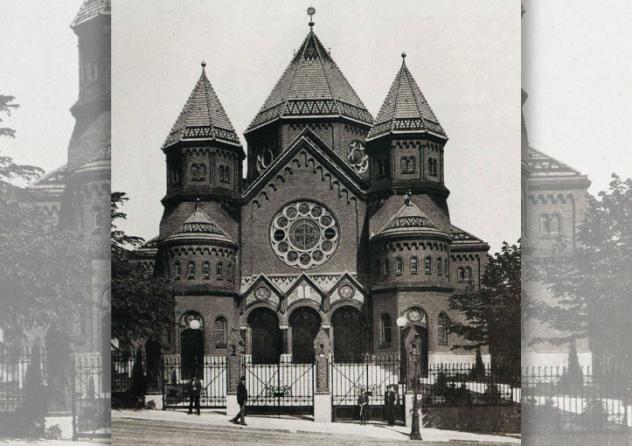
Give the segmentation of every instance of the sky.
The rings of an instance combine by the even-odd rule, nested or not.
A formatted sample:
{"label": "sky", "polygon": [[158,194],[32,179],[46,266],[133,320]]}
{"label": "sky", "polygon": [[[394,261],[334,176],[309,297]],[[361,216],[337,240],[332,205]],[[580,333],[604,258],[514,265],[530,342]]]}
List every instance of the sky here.
{"label": "sky", "polygon": [[190,0],[186,2],[167,0],[114,0],[113,11],[113,190],[126,191],[130,197],[126,231],[148,238],[157,234],[162,208],[160,201],[165,191],[165,162],[160,148],[200,74],[200,61],[207,61],[207,74],[240,137],[281,75],[308,32],[307,5],[316,7],[315,31],[371,113],[375,117],[401,64],[401,51],[407,52],[406,62],[450,138],[445,150],[446,184],[451,191],[449,202],[453,223],[489,242],[497,250],[503,240],[516,241],[520,231],[520,32],[519,1],[498,0],[418,0],[386,2],[316,0],[305,3],[295,1],[241,2]]}

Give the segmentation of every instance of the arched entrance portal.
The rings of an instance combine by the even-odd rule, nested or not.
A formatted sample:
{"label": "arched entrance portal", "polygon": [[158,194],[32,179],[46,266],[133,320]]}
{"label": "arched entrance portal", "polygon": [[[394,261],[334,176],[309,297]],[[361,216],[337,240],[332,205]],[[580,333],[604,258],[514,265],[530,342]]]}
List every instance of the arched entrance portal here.
{"label": "arched entrance portal", "polygon": [[320,329],[321,319],[317,311],[309,307],[299,307],[291,315],[289,321],[292,331],[292,360],[296,363],[310,363],[314,361],[315,352],[314,351],[314,340]]}
{"label": "arched entrance portal", "polygon": [[278,363],[281,354],[282,336],[279,326],[279,321],[277,315],[271,310],[267,308],[256,308],[248,316],[248,322],[251,332],[251,351],[253,364],[263,364]]}
{"label": "arched entrance portal", "polygon": [[202,318],[198,313],[188,312],[183,315],[181,322],[184,328],[181,334],[181,370],[183,379],[191,379],[196,373],[200,378],[203,372],[204,356],[204,322]]}
{"label": "arched entrance portal", "polygon": [[[428,332],[426,326],[418,325],[409,325],[402,331],[401,342],[401,356],[405,365],[403,368],[408,375],[409,379],[408,381],[418,374],[423,377],[426,377],[428,373]],[[409,351],[412,345],[414,345],[418,362],[418,364],[408,364]]]}
{"label": "arched entrance portal", "polygon": [[333,347],[334,357],[337,362],[360,362],[367,352],[366,331],[361,312],[357,308],[347,306],[337,309],[332,317],[333,333]]}

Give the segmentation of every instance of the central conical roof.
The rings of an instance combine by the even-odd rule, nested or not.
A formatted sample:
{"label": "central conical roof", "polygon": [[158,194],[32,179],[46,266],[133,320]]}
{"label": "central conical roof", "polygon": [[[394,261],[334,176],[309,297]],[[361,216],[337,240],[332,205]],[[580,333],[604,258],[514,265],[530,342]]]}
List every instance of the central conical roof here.
{"label": "central conical roof", "polygon": [[372,125],[373,121],[372,116],[313,31],[311,29],[306,38],[256,116],[246,131],[250,131],[266,123],[283,117],[314,116],[341,116]]}
{"label": "central conical roof", "polygon": [[240,145],[239,139],[219,99],[206,75],[205,69],[206,65],[203,61],[201,75],[179,116],[172,128],[163,146],[164,149],[182,140],[216,140],[234,145]]}
{"label": "central conical roof", "polygon": [[176,231],[164,240],[171,242],[180,242],[193,240],[211,242],[221,242],[232,245],[236,245],[236,242],[214,221],[202,210],[197,205],[191,215],[186,219]]}
{"label": "central conical roof", "polygon": [[374,239],[393,237],[411,236],[415,237],[420,236],[434,236],[444,238],[448,235],[440,231],[430,218],[413,203],[409,195],[407,195],[402,206],[373,238]]}
{"label": "central conical roof", "polygon": [[402,53],[403,61],[400,69],[397,74],[377,117],[374,127],[370,130],[367,139],[373,139],[391,132],[417,132],[424,133],[429,132],[446,139],[446,135],[438,120],[405,63],[405,53]]}

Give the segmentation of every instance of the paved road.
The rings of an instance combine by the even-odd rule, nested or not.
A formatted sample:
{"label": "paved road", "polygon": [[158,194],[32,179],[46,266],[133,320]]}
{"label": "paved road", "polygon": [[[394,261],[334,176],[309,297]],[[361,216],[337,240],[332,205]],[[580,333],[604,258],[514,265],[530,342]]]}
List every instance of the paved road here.
{"label": "paved road", "polygon": [[[187,423],[122,418],[113,420],[112,433],[112,444],[118,446],[170,445],[191,446],[202,445],[206,446],[245,445],[280,446],[284,445],[317,446],[353,446],[357,445],[370,446],[385,445],[385,440],[372,439],[365,437],[355,437],[307,432],[292,432],[288,431],[256,429],[248,427],[209,425],[198,425]],[[389,444],[404,444],[410,441],[403,435],[401,441],[389,441]],[[448,443],[433,443],[423,442],[424,446],[440,445],[444,446]],[[469,444],[466,442],[459,442],[459,446]],[[480,446],[484,443],[471,443]],[[498,442],[493,446],[499,446]]]}

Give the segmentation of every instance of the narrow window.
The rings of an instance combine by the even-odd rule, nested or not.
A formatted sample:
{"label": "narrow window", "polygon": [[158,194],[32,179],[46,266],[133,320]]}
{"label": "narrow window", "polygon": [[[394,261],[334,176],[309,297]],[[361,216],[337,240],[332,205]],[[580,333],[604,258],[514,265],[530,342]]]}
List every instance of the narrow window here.
{"label": "narrow window", "polygon": [[401,157],[400,162],[400,172],[403,174],[407,174],[408,172],[408,158],[406,157]]}
{"label": "narrow window", "polygon": [[216,266],[216,272],[217,280],[223,280],[223,267],[222,262],[218,262]]}
{"label": "narrow window", "polygon": [[425,274],[431,274],[432,272],[432,261],[431,257],[426,257],[424,261],[424,264]]}
{"label": "narrow window", "polygon": [[226,342],[227,324],[226,319],[222,317],[218,317],[215,321],[215,344],[216,348],[226,348]]}
{"label": "narrow window", "polygon": [[391,317],[388,313],[383,313],[381,317],[381,344],[388,347],[392,342],[392,322]]}
{"label": "narrow window", "polygon": [[415,256],[410,258],[410,271],[411,275],[417,275],[418,273],[418,258]]}
{"label": "narrow window", "polygon": [[226,272],[227,280],[231,280],[232,278],[232,274],[233,270],[232,266],[234,266],[230,263],[227,263],[226,268]]}
{"label": "narrow window", "polygon": [[429,158],[428,161],[428,172],[430,176],[437,176],[438,171],[437,166],[437,159],[435,158]]}
{"label": "narrow window", "polygon": [[174,278],[175,280],[179,280],[181,275],[181,269],[180,262],[178,261],[176,261],[174,265]]}
{"label": "narrow window", "polygon": [[437,327],[438,333],[438,339],[439,343],[444,345],[448,344],[449,328],[449,320],[446,314],[443,312],[439,314]]}
{"label": "narrow window", "polygon": [[469,267],[465,267],[464,275],[466,281],[470,281],[472,278],[472,271],[471,267],[467,266]]}
{"label": "narrow window", "polygon": [[448,257],[446,257],[444,261],[444,271],[446,276],[449,276],[448,261]]}
{"label": "narrow window", "polygon": [[438,258],[437,259],[437,273],[439,276],[443,275],[443,263],[441,257],[440,257]]}
{"label": "narrow window", "polygon": [[396,257],[396,267],[395,271],[397,275],[401,275],[403,271],[403,259],[400,257]]}
{"label": "narrow window", "polygon": [[389,275],[390,269],[389,261],[390,260],[386,259],[384,261],[384,275],[387,276]]}
{"label": "narrow window", "polygon": [[204,261],[202,267],[202,274],[204,279],[209,279],[210,271],[210,265],[208,261]]}
{"label": "narrow window", "polygon": [[188,264],[188,268],[187,273],[188,279],[192,279],[195,278],[195,263],[192,261],[191,260]]}

